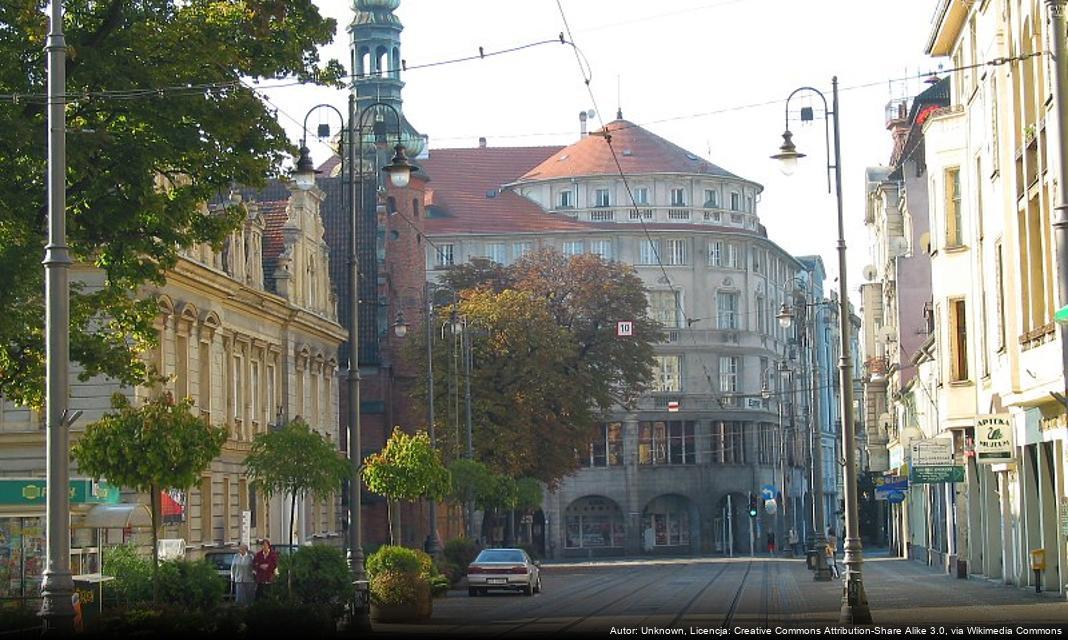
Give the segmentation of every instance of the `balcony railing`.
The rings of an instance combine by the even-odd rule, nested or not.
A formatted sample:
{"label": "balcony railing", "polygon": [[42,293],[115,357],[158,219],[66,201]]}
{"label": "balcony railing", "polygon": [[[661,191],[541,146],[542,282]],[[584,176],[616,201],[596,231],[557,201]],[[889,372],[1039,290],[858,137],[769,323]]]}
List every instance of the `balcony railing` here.
{"label": "balcony railing", "polygon": [[578,220],[599,223],[611,222],[620,223],[650,223],[683,224],[692,223],[752,229],[757,228],[758,220],[755,214],[718,209],[682,207],[673,206],[669,207],[644,205],[638,205],[638,208],[594,207],[584,209],[566,208],[557,208],[553,212]]}

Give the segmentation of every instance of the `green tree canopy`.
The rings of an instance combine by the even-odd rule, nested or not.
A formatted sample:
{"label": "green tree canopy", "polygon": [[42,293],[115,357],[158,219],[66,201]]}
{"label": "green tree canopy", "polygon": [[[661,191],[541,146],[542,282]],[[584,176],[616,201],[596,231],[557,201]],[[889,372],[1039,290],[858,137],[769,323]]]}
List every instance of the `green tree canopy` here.
{"label": "green tree canopy", "polygon": [[[384,496],[390,500],[388,508],[391,525],[393,521],[394,508],[392,501],[413,501],[423,497],[438,501],[449,495],[451,484],[449,471],[442,463],[440,453],[431,446],[429,435],[422,431],[409,435],[396,426],[384,448],[365,459],[361,477],[370,490]],[[390,526],[391,540],[393,535],[393,526]]]}
{"label": "green tree canopy", "polygon": [[[249,478],[264,490],[267,495],[281,494],[291,496],[290,522],[292,523],[297,498],[310,494],[323,499],[340,491],[343,481],[350,476],[352,467],[348,460],[341,455],[337,447],[311,428],[304,420],[298,417],[286,423],[279,429],[256,434],[245,462]],[[290,526],[290,537],[292,545],[293,526]]]}
{"label": "green tree canopy", "polygon": [[[321,16],[312,0],[155,0],[144,2],[69,0],[65,3],[67,125],[67,231],[73,259],[103,269],[102,287],[74,289],[71,300],[71,358],[82,366],[82,379],[103,373],[131,386],[144,381],[149,373],[137,355],[155,342],[155,303],[130,298],[145,283],[159,284],[176,263],[179,248],[202,242],[220,244],[245,215],[239,206],[212,213],[203,204],[234,184],[257,185],[273,174],[293,150],[272,111],[241,82],[285,78],[311,82],[333,82],[344,73],[337,62],[321,63],[316,49],[332,40],[336,22]],[[46,59],[44,47],[48,26],[45,0],[5,0],[0,7],[0,94],[18,94],[19,100],[0,100],[0,159],[7,175],[0,183],[0,292],[0,395],[24,405],[42,406],[44,381],[43,270],[41,266],[46,235]]]}
{"label": "green tree canopy", "polygon": [[72,448],[71,453],[81,472],[96,479],[106,478],[110,482],[139,491],[149,492],[152,502],[153,536],[153,553],[157,561],[158,511],[159,492],[163,489],[192,487],[199,479],[201,474],[220,453],[228,435],[224,427],[212,427],[208,421],[191,412],[192,402],[188,397],[176,402],[167,393],[135,408],[122,393],[111,397],[114,410],[90,425]]}

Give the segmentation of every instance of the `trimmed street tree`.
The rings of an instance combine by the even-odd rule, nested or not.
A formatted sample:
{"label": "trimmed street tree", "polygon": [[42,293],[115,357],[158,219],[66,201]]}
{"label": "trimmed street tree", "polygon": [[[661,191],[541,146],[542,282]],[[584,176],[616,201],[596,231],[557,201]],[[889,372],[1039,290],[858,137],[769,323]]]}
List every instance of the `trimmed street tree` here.
{"label": "trimmed street tree", "polygon": [[289,543],[293,545],[296,500],[310,494],[318,498],[326,498],[339,491],[351,472],[351,465],[335,446],[314,430],[302,419],[298,417],[286,423],[279,429],[256,434],[245,462],[249,479],[261,487],[268,496],[279,494],[288,495],[291,500],[290,510]]}
{"label": "trimmed street tree", "polygon": [[115,410],[88,426],[70,452],[80,471],[98,480],[105,479],[112,483],[150,494],[152,509],[153,577],[157,587],[159,515],[160,491],[167,489],[186,489],[194,485],[202,473],[221,452],[227,433],[225,427],[214,427],[206,420],[191,412],[192,402],[188,397],[176,402],[168,392],[135,408],[123,394],[112,395],[112,406]]}
{"label": "trimmed street tree", "polygon": [[386,497],[390,527],[391,544],[394,544],[393,527],[395,505],[393,501],[401,500],[412,501],[422,498],[441,500],[450,493],[450,474],[441,461],[440,453],[432,448],[428,434],[422,430],[410,435],[396,427],[383,449],[365,459],[361,475],[370,490]]}
{"label": "trimmed street tree", "polygon": [[[67,234],[73,260],[104,270],[102,286],[91,290],[72,284],[70,359],[79,364],[82,381],[101,373],[133,387],[151,374],[138,356],[158,340],[152,323],[159,312],[152,301],[134,301],[130,294],[146,284],[162,284],[165,272],[176,264],[180,248],[208,241],[218,248],[246,216],[242,206],[229,205],[224,211],[210,212],[203,204],[235,184],[256,186],[279,171],[280,164],[294,151],[272,109],[245,85],[270,78],[334,84],[346,74],[338,62],[320,63],[318,48],[333,41],[336,22],[323,17],[312,0],[161,0],[142,2],[69,0],[65,5],[67,154]],[[49,24],[42,0],[4,0],[0,5],[0,94],[16,96],[0,102],[0,147],[3,151],[5,175],[0,184],[0,307],[0,396],[23,405],[42,407],[44,391],[44,273],[41,267],[45,238],[47,171],[46,75],[42,53]]]}

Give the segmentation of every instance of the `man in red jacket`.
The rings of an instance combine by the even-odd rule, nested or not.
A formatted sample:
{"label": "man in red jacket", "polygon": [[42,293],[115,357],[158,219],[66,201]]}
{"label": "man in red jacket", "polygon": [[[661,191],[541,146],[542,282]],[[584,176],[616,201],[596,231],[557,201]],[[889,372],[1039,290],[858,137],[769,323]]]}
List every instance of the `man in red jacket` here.
{"label": "man in red jacket", "polygon": [[256,600],[264,599],[268,594],[274,579],[278,561],[277,553],[271,546],[269,539],[263,538],[260,549],[253,558],[253,568],[257,585],[256,594]]}

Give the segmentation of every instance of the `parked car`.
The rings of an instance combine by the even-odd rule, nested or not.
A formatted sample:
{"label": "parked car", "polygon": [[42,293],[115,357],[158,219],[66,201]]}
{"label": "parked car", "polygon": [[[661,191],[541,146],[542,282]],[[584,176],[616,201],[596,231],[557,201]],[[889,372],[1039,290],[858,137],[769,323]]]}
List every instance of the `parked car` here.
{"label": "parked car", "polygon": [[469,596],[485,595],[490,589],[520,591],[528,596],[541,592],[542,586],[540,576],[540,562],[533,561],[523,549],[502,548],[500,549],[483,549],[467,569],[467,576],[469,588]]}
{"label": "parked car", "polygon": [[215,569],[217,574],[226,586],[226,598],[233,598],[233,590],[231,582],[231,568],[234,557],[237,553],[237,549],[217,549],[206,551],[203,558],[210,563]]}

